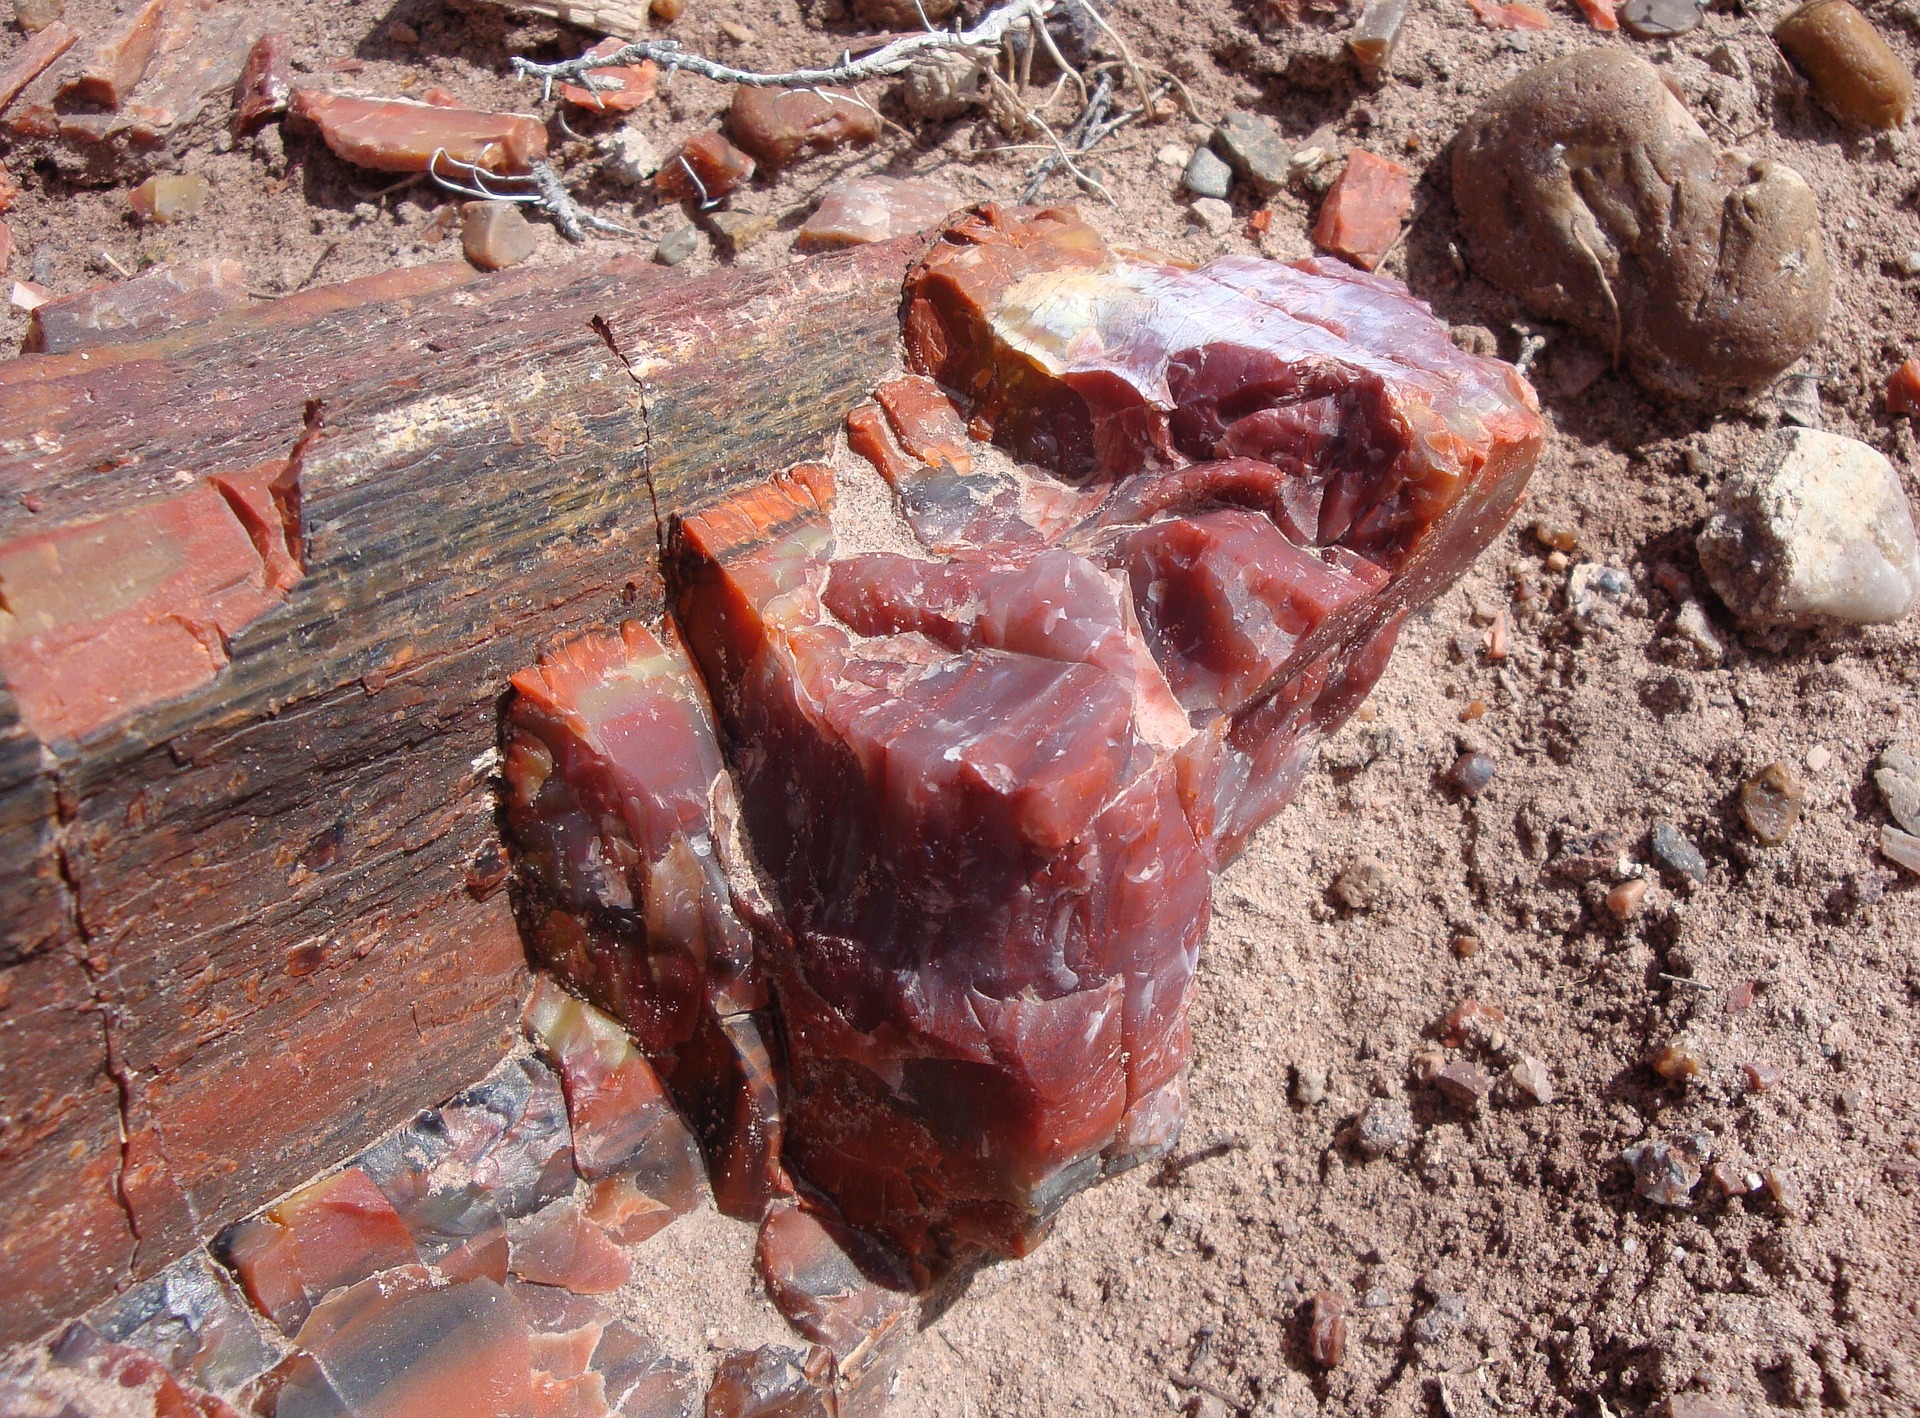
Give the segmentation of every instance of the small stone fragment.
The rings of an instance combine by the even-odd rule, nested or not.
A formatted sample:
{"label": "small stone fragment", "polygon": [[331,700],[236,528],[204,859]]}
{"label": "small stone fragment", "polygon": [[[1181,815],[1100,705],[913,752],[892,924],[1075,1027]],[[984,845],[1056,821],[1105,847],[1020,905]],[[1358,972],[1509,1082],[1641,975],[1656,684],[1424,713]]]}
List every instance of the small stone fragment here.
{"label": "small stone fragment", "polygon": [[464,202],[461,207],[461,235],[463,252],[471,263],[482,270],[500,270],[520,263],[532,255],[536,245],[535,232],[514,202],[486,200]]}
{"label": "small stone fragment", "polygon": [[1377,83],[1389,69],[1408,7],[1408,0],[1368,0],[1347,39],[1348,48],[1363,78]]}
{"label": "small stone fragment", "polygon": [[289,40],[284,34],[270,33],[260,37],[251,48],[233,94],[234,111],[230,130],[235,137],[243,137],[255,131],[270,118],[286,112],[292,96],[292,75]]}
{"label": "small stone fragment", "polygon": [[297,1338],[300,1350],[285,1368],[286,1379],[276,1399],[275,1418],[338,1418],[342,1415],[532,1415],[532,1334],[520,1305],[499,1283],[482,1279],[442,1285],[418,1265],[389,1271],[334,1294],[317,1307]]}
{"label": "small stone fragment", "polygon": [[700,244],[700,234],[697,229],[689,225],[683,225],[671,229],[663,235],[656,247],[653,260],[665,266],[675,266],[688,259],[698,251]]}
{"label": "small stone fragment", "polygon": [[1620,25],[1614,0],[1575,0],[1593,29],[1603,32],[1616,32]]}
{"label": "small stone fragment", "polygon": [[1490,1095],[1495,1080],[1485,1071],[1471,1062],[1456,1061],[1440,1069],[1433,1079],[1434,1086],[1450,1101],[1463,1108],[1476,1109]]}
{"label": "small stone fragment", "polygon": [[1200,148],[1195,150],[1185,167],[1184,182],[1189,191],[1200,197],[1225,199],[1230,191],[1232,170],[1225,161],[1208,148]]}
{"label": "small stone fragment", "polygon": [[1201,197],[1189,204],[1189,215],[1215,237],[1225,236],[1234,227],[1234,216],[1230,204],[1222,199]]}
{"label": "small stone fragment", "polygon": [[1688,1079],[1701,1076],[1706,1070],[1706,1061],[1698,1049],[1686,1042],[1677,1040],[1668,1043],[1655,1052],[1649,1061],[1650,1068],[1670,1082],[1684,1082]]}
{"label": "small stone fragment", "polygon": [[649,7],[649,16],[663,24],[670,24],[677,20],[684,11],[686,0],[651,0]]}
{"label": "small stone fragment", "polygon": [[1708,668],[1720,664],[1725,659],[1726,647],[1703,605],[1698,600],[1688,599],[1681,604],[1674,617],[1674,628],[1680,638],[1691,650],[1696,665],[1701,668]]}
{"label": "small stone fragment", "polygon": [[1644,903],[1648,890],[1648,883],[1643,878],[1635,878],[1618,884],[1609,890],[1604,900],[1607,911],[1616,921],[1624,923],[1636,916]]}
{"label": "small stone fragment", "polygon": [[1920,835],[1911,834],[1889,824],[1882,824],[1880,831],[1880,850],[1882,855],[1899,866],[1920,877]]}
{"label": "small stone fragment", "polygon": [[1893,415],[1912,415],[1920,412],[1920,359],[1909,358],[1900,365],[1889,379],[1885,393],[1885,401],[1888,412]]}
{"label": "small stone fragment", "polygon": [[1798,373],[1785,376],[1777,383],[1776,400],[1783,423],[1805,428],[1820,429],[1823,421],[1821,411],[1818,378],[1810,374]]}
{"label": "small stone fragment", "polygon": [[400,173],[426,172],[436,159],[475,166],[496,174],[525,173],[533,162],[546,158],[548,143],[546,126],[538,119],[524,114],[482,112],[399,99],[376,99],[303,88],[294,92],[288,109],[291,117],[314,125],[330,150],[346,161],[370,170]]}
{"label": "small stone fragment", "polygon": [[1211,140],[1235,171],[1262,197],[1271,197],[1283,189],[1288,178],[1290,153],[1275,122],[1266,116],[1240,111],[1227,113],[1215,129]]}
{"label": "small stone fragment", "polygon": [[606,1294],[618,1289],[631,1277],[632,1260],[573,1198],[561,1198],[529,1217],[510,1219],[507,1225],[511,1273],[527,1282],[562,1287],[578,1295]]}
{"label": "small stone fragment", "polygon": [[1309,1340],[1309,1354],[1315,1364],[1324,1369],[1337,1368],[1343,1361],[1347,1345],[1348,1307],[1344,1299],[1332,1292],[1320,1291],[1310,1296],[1308,1302]]}
{"label": "small stone fragment", "polygon": [[1497,770],[1493,759],[1485,753],[1473,751],[1461,754],[1447,771],[1446,781],[1467,799],[1477,799],[1494,779]]}
{"label": "small stone fragment", "polygon": [[1790,1216],[1800,1215],[1804,1210],[1804,1197],[1792,1174],[1782,1167],[1771,1166],[1762,1169],[1760,1174],[1762,1184],[1770,1200],[1784,1213]]}
{"label": "small stone fragment", "polygon": [[741,85],[735,89],[727,123],[735,143],[767,171],[777,171],[803,158],[846,146],[870,143],[879,135],[879,115],[846,89],[782,89]]}
{"label": "small stone fragment", "polygon": [[1404,1100],[1392,1097],[1374,1098],[1359,1117],[1354,1130],[1354,1143],[1364,1157],[1373,1160],[1399,1150],[1412,1139],[1413,1121],[1410,1109]]}
{"label": "small stone fragment", "polygon": [[129,207],[139,219],[164,224],[183,219],[202,210],[211,196],[211,186],[206,177],[198,173],[182,175],[167,174],[152,176],[131,191],[129,195]]}
{"label": "small stone fragment", "polygon": [[1649,837],[1649,851],[1659,865],[1672,875],[1697,883],[1703,883],[1708,879],[1709,867],[1705,858],[1688,838],[1673,824],[1666,822],[1655,823]]}
{"label": "small stone fragment", "polygon": [[48,301],[33,311],[23,349],[28,352],[55,353],[138,339],[250,303],[245,272],[240,263],[226,258],[163,263],[127,280],[108,283]]}
{"label": "small stone fragment", "polygon": [[695,199],[705,204],[718,200],[751,178],[755,170],[753,159],[732,144],[716,130],[707,130],[688,140],[679,153],[656,173],[654,180],[656,191],[664,198],[671,200]]}
{"label": "small stone fragment", "polygon": [[870,175],[845,177],[827,188],[814,212],[798,232],[795,248],[806,252],[884,241],[935,226],[963,203],[957,192],[938,182]]}
{"label": "small stone fragment", "polygon": [[1621,1158],[1633,1169],[1637,1194],[1658,1205],[1676,1207],[1688,1206],[1693,1191],[1700,1181],[1702,1164],[1706,1159],[1690,1143],[1672,1144],[1658,1139],[1632,1145],[1622,1151]]}
{"label": "small stone fragment", "polygon": [[1715,1401],[1699,1395],[1679,1395],[1668,1400],[1661,1418],[1746,1418],[1746,1414],[1738,1404]]}
{"label": "small stone fragment", "polygon": [[1509,1077],[1517,1088],[1536,1103],[1542,1105],[1552,1104],[1555,1095],[1550,1072],[1544,1062],[1532,1055],[1522,1054],[1509,1070]]}
{"label": "small stone fragment", "polygon": [[407,1228],[389,1200],[357,1165],[310,1185],[256,1217],[236,1224],[222,1238],[221,1246],[253,1304],[290,1335],[298,1331],[315,1303],[330,1291],[393,1267],[417,1263],[419,1257]]}
{"label": "small stone fragment", "polygon": [[663,1351],[653,1339],[621,1321],[608,1323],[591,1360],[591,1371],[600,1375],[604,1382],[607,1407],[621,1418],[691,1418],[698,1409],[698,1390],[689,1365]]}
{"label": "small stone fragment", "polygon": [[1906,496],[1892,465],[1879,452],[1856,440],[1812,430],[1786,428],[1760,444],[1721,488],[1716,511],[1696,541],[1702,564],[1716,591],[1736,614],[1755,624],[1811,627],[1892,622],[1908,615],[1920,597],[1920,549]]}
{"label": "small stone fragment", "polygon": [[1327,1069],[1318,1063],[1301,1063],[1294,1066],[1290,1093],[1294,1102],[1303,1106],[1316,1106],[1325,1101],[1327,1094]]}
{"label": "small stone fragment", "polygon": [[639,186],[651,179],[660,166],[659,153],[649,138],[635,127],[621,127],[599,139],[599,147],[605,155],[604,170],[617,181],[630,186]]}
{"label": "small stone fragment", "polygon": [[196,1250],[157,1275],[91,1310],[85,1323],[103,1340],[151,1355],[178,1378],[217,1392],[230,1392],[257,1378],[279,1361],[280,1354],[263,1329],[263,1321],[251,1309],[227,1273],[202,1250]]}
{"label": "small stone fragment", "polygon": [[[1534,68],[1500,90],[1464,125],[1452,155],[1455,201],[1475,272],[1518,297],[1536,316],[1570,323],[1624,363],[1644,385],[1672,397],[1703,398],[1763,385],[1805,353],[1819,337],[1827,316],[1831,288],[1816,202],[1804,179],[1783,165],[1720,152],[1666,86],[1656,68],[1617,48],[1596,45]],[[1630,173],[1669,173],[1672,179],[1640,185]]]}
{"label": "small stone fragment", "polygon": [[1905,125],[1912,108],[1914,87],[1912,74],[1867,18],[1847,0],[1809,0],[1777,24],[1773,32],[1774,38],[1809,79],[1820,102],[1841,121],[1859,127],[1890,129]]}
{"label": "small stone fragment", "polygon": [[1416,1344],[1431,1345],[1445,1342],[1464,1326],[1468,1317],[1466,1297],[1456,1294],[1442,1293],[1434,1296],[1432,1305],[1414,1322],[1413,1333]]}
{"label": "small stone fragment", "polygon": [[1412,203],[1412,176],[1403,166],[1357,148],[1349,155],[1346,167],[1324,198],[1312,237],[1316,245],[1369,271],[1375,270],[1398,239]]}
{"label": "small stone fragment", "polygon": [[1751,832],[1765,845],[1778,845],[1786,840],[1799,818],[1805,802],[1805,787],[1786,764],[1775,762],[1767,765],[1744,781],[1740,791],[1740,808],[1743,819]]}
{"label": "small stone fragment", "polygon": [[697,1203],[700,1167],[697,1143],[680,1117],[652,1066],[614,1019],[572,997],[542,975],[525,1011],[525,1024],[558,1066],[566,1096],[576,1170],[589,1181],[639,1171],[651,1194],[682,1214]]}
{"label": "small stone fragment", "polygon": [[1342,871],[1332,883],[1331,890],[1337,902],[1350,911],[1369,911],[1379,904],[1389,885],[1389,875],[1383,864],[1375,858],[1368,856],[1358,859]]}
{"label": "small stone fragment", "polygon": [[1508,4],[1495,0],[1468,0],[1468,4],[1481,24],[1489,29],[1538,31],[1550,28],[1551,19],[1547,12],[1525,0],[1508,0]]}
{"label": "small stone fragment", "polygon": [[727,210],[708,213],[704,219],[715,240],[716,247],[727,256],[735,258],[773,232],[777,226],[777,218],[774,214]]}
{"label": "small stone fragment", "polygon": [[1873,778],[1889,813],[1903,830],[1920,835],[1920,759],[1897,746],[1889,746],[1879,757]]}
{"label": "small stone fragment", "polygon": [[980,67],[966,56],[949,51],[936,51],[918,57],[904,75],[899,90],[903,104],[914,117],[930,121],[945,121],[958,117],[979,101],[983,79]]}
{"label": "small stone fragment", "polygon": [[33,36],[16,51],[12,59],[0,73],[0,112],[4,112],[27,86],[44,72],[76,42],[77,37],[72,29],[62,22],[55,21]]}
{"label": "small stone fragment", "polygon": [[834,1418],[833,1359],[830,1350],[814,1345],[804,1351],[769,1345],[750,1351],[732,1350],[721,1357],[706,1399],[705,1418]]}
{"label": "small stone fragment", "polygon": [[1784,1078],[1786,1070],[1776,1065],[1758,1062],[1749,1062],[1742,1065],[1742,1072],[1749,1090],[1753,1092],[1763,1092],[1774,1086]]}
{"label": "small stone fragment", "polygon": [[853,1257],[854,1238],[842,1225],[804,1206],[794,1205],[774,1209],[761,1224],[756,1260],[770,1299],[799,1333],[834,1352],[843,1378],[861,1388],[867,1385],[874,1369],[893,1366],[908,1335],[911,1302],[901,1286],[882,1284]]}
{"label": "small stone fragment", "polygon": [[1500,1008],[1469,998],[1456,1006],[1439,1022],[1438,1031],[1441,1042],[1448,1047],[1456,1048],[1469,1044],[1477,1048],[1500,1048],[1504,1042],[1505,1013]]}
{"label": "small stone fragment", "polygon": [[1629,31],[1640,38],[1653,39],[1673,38],[1697,28],[1702,23],[1703,9],[1697,0],[1626,0],[1620,11],[1620,19]]}
{"label": "small stone fragment", "polygon": [[96,45],[83,62],[78,73],[61,86],[61,96],[117,110],[146,73],[159,47],[162,33],[174,11],[182,7],[184,0],[140,0],[112,31]]}
{"label": "small stone fragment", "polygon": [[14,10],[16,22],[22,30],[30,34],[38,33],[61,18],[66,0],[14,0]]}
{"label": "small stone fragment", "polygon": [[[561,83],[557,91],[566,102],[593,112],[608,113],[630,112],[653,100],[657,85],[657,67],[649,60],[637,65],[618,65],[592,70],[593,88],[581,83]],[[622,47],[625,42],[616,37],[608,37],[586,52],[589,57],[605,58]]]}

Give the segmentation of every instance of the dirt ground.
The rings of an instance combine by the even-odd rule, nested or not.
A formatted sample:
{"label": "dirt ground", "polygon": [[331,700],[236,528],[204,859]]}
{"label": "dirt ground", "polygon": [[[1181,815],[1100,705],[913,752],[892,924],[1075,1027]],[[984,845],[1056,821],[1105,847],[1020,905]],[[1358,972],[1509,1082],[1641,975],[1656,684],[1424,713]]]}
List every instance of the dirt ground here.
{"label": "dirt ground", "polygon": [[[1640,1415],[1676,1394],[1722,1398],[1737,1412],[1920,1413],[1920,883],[1878,858],[1874,757],[1891,742],[1920,750],[1920,622],[1770,647],[1744,640],[1709,595],[1725,658],[1709,664],[1673,628],[1675,572],[1699,579],[1691,542],[1738,453],[1780,420],[1774,404],[1675,411],[1610,373],[1573,395],[1585,347],[1553,330],[1537,378],[1553,434],[1526,509],[1463,583],[1411,624],[1367,711],[1329,742],[1296,801],[1222,877],[1196,1001],[1191,1116],[1176,1166],[1144,1169],[1076,1198],[1037,1255],[985,1270],[935,1309],[903,1373],[893,1412],[955,1418],[1164,1413]],[[1142,59],[1179,75],[1205,121],[1239,107],[1271,115],[1296,144],[1320,128],[1407,164],[1419,178],[1411,232],[1383,268],[1511,359],[1520,349],[1513,303],[1457,264],[1445,151],[1462,117],[1523,67],[1584,45],[1625,45],[1663,67],[1713,137],[1796,167],[1819,194],[1835,285],[1835,311],[1805,369],[1819,377],[1825,426],[1880,447],[1920,494],[1915,431],[1881,407],[1885,376],[1920,345],[1920,156],[1908,134],[1851,138],[1812,105],[1767,36],[1782,0],[1721,12],[1677,42],[1595,34],[1565,0],[1540,34],[1482,29],[1463,0],[1416,0],[1389,80],[1367,89],[1343,56],[1344,7],[1316,0],[1295,25],[1273,25],[1251,5],[1114,0],[1110,19]],[[136,228],[119,185],[76,188],[14,156],[13,268],[63,293],[158,258],[237,256],[262,294],[460,253],[429,224],[449,195],[345,167],[311,137],[273,129],[234,148],[212,125],[173,164],[213,180],[214,207],[176,227]],[[548,112],[504,60],[578,53],[593,36],[468,0],[280,0],[302,65],[369,93],[444,87],[465,103]],[[1038,156],[978,117],[921,126],[876,84],[869,92],[897,123],[873,149],[814,160],[734,200],[784,219],[743,261],[781,262],[818,187],[850,168],[940,178],[963,200],[1012,199]],[[780,1335],[754,1287],[747,1231],[705,1213],[667,1231],[628,1302],[684,1353]],[[1191,259],[1256,245],[1242,226],[1217,239],[1192,220],[1166,147],[1192,150],[1190,117],[1120,129],[1092,161],[1115,201],[1079,200],[1110,237]],[[836,1],[693,0],[671,33],[697,51],[760,68],[829,57],[858,29]],[[1504,1082],[1476,1113],[1448,1104],[1416,1071],[1447,1010],[1471,997],[1505,1010],[1506,1051],[1447,1050],[1501,1072],[1521,1051],[1545,1062],[1556,1097],[1540,1106]],[[1691,1206],[1664,1210],[1636,1196],[1621,1148],[1703,1132],[1736,1175],[1769,1174],[1773,1185],[1731,1201],[1702,1181]],[[611,181],[587,140],[558,146],[559,165],[589,208],[638,232],[593,246],[644,251],[687,216]],[[1776,759],[1805,779],[1807,811],[1784,846],[1762,847],[1739,821],[1740,780]],[[729,91],[684,75],[631,121],[665,152],[725,108]],[[1534,522],[1576,537],[1571,563],[1619,567],[1632,589],[1582,617]],[[1346,1362],[1329,1373],[1308,1362],[1304,1300],[1324,1289],[1352,1306]],[[1375,1097],[1405,1098],[1414,1122],[1405,1147],[1364,1161],[1350,1129]],[[1709,861],[1708,880],[1690,889],[1648,863],[1654,823],[1674,823]],[[1316,197],[1296,190],[1273,199],[1268,255],[1306,255]],[[1920,59],[1920,4],[1863,5],[1906,61]],[[1330,883],[1360,857],[1377,858],[1385,880],[1369,910],[1341,907]],[[1464,748],[1486,751],[1498,767],[1484,794],[1465,800],[1442,777]],[[1645,1060],[1675,1038],[1698,1050],[1705,1069],[1686,1085],[1663,1082]],[[1637,874],[1653,883],[1639,914],[1620,925],[1600,905],[1608,886]],[[1490,663],[1482,639],[1498,609],[1511,620],[1511,656]],[[105,0],[69,0],[68,19],[85,33],[113,11]],[[1765,1092],[1748,1089],[1744,1064],[1784,1070]],[[544,225],[536,261],[576,254]]]}

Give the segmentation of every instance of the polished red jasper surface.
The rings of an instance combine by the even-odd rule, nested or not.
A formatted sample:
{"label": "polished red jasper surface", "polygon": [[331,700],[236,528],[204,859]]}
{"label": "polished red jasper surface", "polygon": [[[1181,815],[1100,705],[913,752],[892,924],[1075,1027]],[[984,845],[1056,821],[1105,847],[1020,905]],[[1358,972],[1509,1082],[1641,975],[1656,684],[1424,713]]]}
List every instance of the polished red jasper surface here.
{"label": "polished red jasper surface", "polygon": [[[907,279],[905,334],[910,369],[849,418],[849,446],[882,473],[923,556],[875,552],[835,559],[832,472],[804,464],[680,522],[666,560],[673,618],[696,673],[655,656],[662,683],[609,667],[653,654],[631,626],[570,672],[509,711],[510,827],[522,831],[511,801],[547,802],[525,836],[530,892],[602,934],[652,922],[632,866],[623,923],[605,914],[604,864],[654,860],[629,820],[683,790],[628,775],[616,794],[598,786],[616,759],[564,715],[621,675],[614,701],[676,695],[688,724],[659,740],[645,767],[685,761],[683,801],[704,804],[712,867],[701,889],[751,923],[752,963],[721,953],[718,975],[771,983],[771,1011],[691,1009],[699,1032],[673,1042],[663,1072],[697,1116],[730,1208],[747,1215],[786,1193],[782,1164],[926,1279],[971,1252],[1024,1253],[1072,1191],[1170,1145],[1183,1118],[1188,996],[1208,918],[1212,872],[1287,802],[1320,739],[1358,706],[1384,668],[1404,616],[1454,579],[1511,517],[1543,440],[1533,392],[1507,365],[1465,354],[1405,288],[1336,262],[1223,258],[1196,269],[1114,253],[1073,212],[984,209],[951,226]],[[808,1307],[807,1212],[783,1209],[762,1236],[769,1283],[809,1325],[830,1318]],[[714,827],[738,802],[738,835]]]}

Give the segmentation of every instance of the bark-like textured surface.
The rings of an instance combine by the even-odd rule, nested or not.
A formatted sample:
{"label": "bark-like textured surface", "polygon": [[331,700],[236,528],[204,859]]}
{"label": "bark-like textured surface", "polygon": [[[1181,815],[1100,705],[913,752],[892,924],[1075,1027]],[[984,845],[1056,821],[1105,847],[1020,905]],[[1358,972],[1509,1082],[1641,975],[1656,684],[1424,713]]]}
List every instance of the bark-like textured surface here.
{"label": "bark-like textured surface", "polygon": [[[0,1281],[8,1295],[0,1341],[32,1335],[320,1169],[492,1065],[526,988],[521,944],[504,894],[488,783],[505,678],[556,639],[657,601],[656,518],[766,474],[835,424],[892,359],[901,277],[912,250],[877,248],[780,272],[678,277],[628,259],[478,279],[465,266],[421,266],[261,305],[147,340],[0,366],[0,565],[17,568],[0,621],[0,673],[34,682],[32,701],[8,693],[0,742],[0,877],[9,903],[0,963]],[[153,563],[128,581],[123,542]]]}

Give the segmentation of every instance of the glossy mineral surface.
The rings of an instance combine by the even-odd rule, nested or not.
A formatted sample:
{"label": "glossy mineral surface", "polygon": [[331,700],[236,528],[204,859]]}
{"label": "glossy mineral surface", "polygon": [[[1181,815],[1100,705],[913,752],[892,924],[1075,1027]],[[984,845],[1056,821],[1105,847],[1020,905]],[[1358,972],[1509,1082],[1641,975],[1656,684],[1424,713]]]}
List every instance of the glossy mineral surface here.
{"label": "glossy mineral surface", "polygon": [[[539,953],[629,1025],[684,1103],[698,1095],[716,1191],[748,1213],[784,1191],[783,1165],[925,1279],[972,1253],[1023,1254],[1076,1189],[1169,1146],[1184,1114],[1188,995],[1208,921],[1212,871],[1287,802],[1318,740],[1357,706],[1384,667],[1402,618],[1454,580],[1511,516],[1542,442],[1532,391],[1507,365],[1467,355],[1402,287],[1336,262],[1223,258],[1196,270],[1116,255],[1071,212],[980,210],[954,224],[908,277],[905,334],[910,369],[849,418],[849,445],[882,473],[922,554],[836,552],[832,471],[805,464],[681,522],[667,555],[674,629],[659,641],[638,626],[567,648],[517,683],[507,739],[508,822],[525,855],[523,915]],[[790,1209],[768,1221],[762,1266],[807,1333],[838,1350],[836,1306],[872,1328],[857,1271]],[[773,1009],[729,993],[765,978]],[[668,871],[675,840],[692,853],[685,870]]]}

